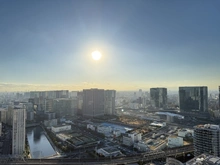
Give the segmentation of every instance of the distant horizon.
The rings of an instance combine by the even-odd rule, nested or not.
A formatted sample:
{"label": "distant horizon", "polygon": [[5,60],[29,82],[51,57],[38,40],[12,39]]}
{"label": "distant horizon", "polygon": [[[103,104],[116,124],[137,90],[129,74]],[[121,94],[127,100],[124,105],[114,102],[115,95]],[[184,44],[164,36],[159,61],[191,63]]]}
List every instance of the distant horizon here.
{"label": "distant horizon", "polygon": [[[220,82],[220,67],[219,63],[220,59],[220,14],[219,10],[220,0],[204,1],[194,1],[190,0],[178,1],[168,1],[161,0],[153,1],[131,0],[111,0],[107,1],[93,0],[67,1],[53,0],[39,0],[35,1],[21,0],[1,0],[0,11],[0,18],[1,22],[0,31],[0,73],[1,77],[0,84],[0,91],[20,91],[60,89],[79,90],[86,88],[92,88],[114,89],[118,91],[144,89],[148,89],[152,87],[165,87],[169,90],[178,90],[178,86],[207,86],[212,90],[217,90]],[[96,61],[91,55],[95,52],[99,52],[102,56]]]}
{"label": "distant horizon", "polygon": [[[81,91],[84,89],[90,89],[95,88],[109,90],[115,90],[118,92],[138,92],[139,90],[140,89],[144,92],[146,91],[150,92],[150,88],[167,88],[167,91],[170,92],[177,92],[179,91],[179,87],[202,87],[206,85],[184,85],[173,88],[169,88],[164,86],[157,86],[141,88],[130,89],[121,89],[105,87],[97,87],[99,86],[91,87],[86,87],[86,85],[83,85],[83,87],[77,89],[70,86],[75,86],[73,85],[68,85],[68,86],[60,84],[59,85],[53,84],[42,85],[42,87],[40,84],[14,84],[4,83],[0,83],[0,93],[4,93],[7,92],[11,93],[16,92],[22,92],[41,91],[45,91],[64,90],[68,90],[69,92],[76,91]],[[216,87],[216,89],[209,89],[209,87],[207,86],[205,87],[208,87],[208,91],[212,92],[216,92],[220,91],[218,90],[219,86]],[[30,89],[21,89],[14,90],[12,89],[19,88],[25,88],[27,87]],[[35,88],[30,87],[33,85],[34,87]]]}

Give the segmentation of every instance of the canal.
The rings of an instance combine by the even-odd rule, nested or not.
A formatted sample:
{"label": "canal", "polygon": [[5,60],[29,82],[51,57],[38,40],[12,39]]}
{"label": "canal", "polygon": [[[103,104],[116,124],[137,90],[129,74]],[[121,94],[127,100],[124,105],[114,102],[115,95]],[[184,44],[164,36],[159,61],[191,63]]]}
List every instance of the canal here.
{"label": "canal", "polygon": [[31,158],[43,158],[51,156],[56,154],[55,150],[53,148],[45,135],[45,133],[43,129],[39,126],[35,127],[31,127],[26,129],[28,141],[30,148]]}

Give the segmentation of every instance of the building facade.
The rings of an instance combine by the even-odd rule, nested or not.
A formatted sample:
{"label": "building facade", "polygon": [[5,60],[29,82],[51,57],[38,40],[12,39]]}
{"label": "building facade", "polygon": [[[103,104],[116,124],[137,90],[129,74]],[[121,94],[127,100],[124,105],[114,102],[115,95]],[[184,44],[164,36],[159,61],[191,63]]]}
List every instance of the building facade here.
{"label": "building facade", "polygon": [[100,116],[104,115],[105,111],[104,111],[105,109],[104,104],[105,106],[104,93],[104,89],[84,89],[83,92],[83,116],[92,117]]}
{"label": "building facade", "polygon": [[54,99],[53,101],[53,105],[52,112],[55,112],[56,113],[58,117],[67,116],[74,116],[72,115],[76,114],[78,102],[77,103],[77,99],[73,98],[62,98],[58,99]]}
{"label": "building facade", "polygon": [[0,108],[0,122],[6,123],[7,121],[7,109]]}
{"label": "building facade", "polygon": [[179,87],[179,100],[180,110],[184,112],[207,112],[208,110],[208,88],[204,86],[200,86],[202,87]]}
{"label": "building facade", "polygon": [[166,109],[167,105],[167,88],[150,88],[150,92],[151,104],[153,107]]}
{"label": "building facade", "polygon": [[219,125],[216,125],[206,124],[204,125],[198,125],[194,127],[194,146],[195,152],[194,150],[194,155],[197,156],[204,153],[208,153],[215,156],[220,156],[220,130]]}
{"label": "building facade", "polygon": [[0,137],[2,134],[2,123],[0,121]]}
{"label": "building facade", "polygon": [[115,103],[116,91],[114,90],[105,90],[104,97],[105,95],[105,108],[104,106],[105,110],[105,114],[111,115],[115,114]]}
{"label": "building facade", "polygon": [[219,87],[219,111],[220,109],[220,85]]}
{"label": "building facade", "polygon": [[170,148],[183,146],[183,138],[182,137],[174,136],[169,136],[168,139],[167,146]]}
{"label": "building facade", "polygon": [[51,128],[52,132],[56,133],[60,132],[67,131],[71,130],[71,125],[60,125],[58,126],[52,126]]}
{"label": "building facade", "polygon": [[20,109],[15,108],[13,111],[13,115],[12,134],[12,154],[15,155],[22,155],[24,151],[25,147],[25,116],[26,112],[25,109]]}

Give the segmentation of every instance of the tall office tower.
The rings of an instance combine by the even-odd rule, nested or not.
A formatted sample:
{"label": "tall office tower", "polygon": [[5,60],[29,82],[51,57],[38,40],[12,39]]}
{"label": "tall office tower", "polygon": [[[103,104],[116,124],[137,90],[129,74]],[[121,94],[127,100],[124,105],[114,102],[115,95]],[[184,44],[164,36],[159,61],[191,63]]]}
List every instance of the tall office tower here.
{"label": "tall office tower", "polygon": [[139,89],[138,96],[138,97],[142,97],[143,95],[142,89]]}
{"label": "tall office tower", "polygon": [[77,101],[78,99],[77,113],[78,115],[82,115],[83,111],[82,113],[83,105],[83,91],[79,91],[81,92],[77,92]]}
{"label": "tall office tower", "polygon": [[220,85],[219,87],[219,111],[220,109]]}
{"label": "tall office tower", "polygon": [[25,115],[26,113],[25,109],[17,108],[15,107],[13,111],[13,119],[12,130],[13,128],[12,135],[12,154],[15,155],[22,155],[25,148]]}
{"label": "tall office tower", "polygon": [[2,134],[2,123],[0,121],[0,137]]}
{"label": "tall office tower", "polygon": [[105,108],[104,106],[105,110],[105,114],[111,115],[115,114],[115,103],[116,91],[114,90],[105,90],[105,94],[104,92],[105,96],[104,95],[105,99]]}
{"label": "tall office tower", "polygon": [[92,117],[104,115],[104,89],[84,89],[83,92],[83,116]]}
{"label": "tall office tower", "polygon": [[150,88],[150,92],[151,102],[152,105],[157,108],[161,108],[165,109],[167,106],[167,88]]}
{"label": "tall office tower", "polygon": [[10,125],[11,127],[13,123],[13,113],[14,107],[13,106],[9,106],[7,107],[6,120],[6,124]]}
{"label": "tall office tower", "polygon": [[0,122],[2,122],[6,124],[7,120],[7,109],[5,108],[0,108]]}
{"label": "tall office tower", "polygon": [[194,127],[194,155],[197,156],[201,154],[206,153],[211,154],[215,156],[220,156],[220,130],[219,125],[216,125],[206,124],[204,125],[198,125]]}
{"label": "tall office tower", "polygon": [[43,107],[43,111],[46,112],[52,112],[53,108],[53,99],[44,99],[44,103],[45,102]]}
{"label": "tall office tower", "polygon": [[194,111],[197,112],[207,112],[208,110],[208,88],[204,86],[200,87],[179,87],[179,99],[180,109],[181,111],[190,112]]}

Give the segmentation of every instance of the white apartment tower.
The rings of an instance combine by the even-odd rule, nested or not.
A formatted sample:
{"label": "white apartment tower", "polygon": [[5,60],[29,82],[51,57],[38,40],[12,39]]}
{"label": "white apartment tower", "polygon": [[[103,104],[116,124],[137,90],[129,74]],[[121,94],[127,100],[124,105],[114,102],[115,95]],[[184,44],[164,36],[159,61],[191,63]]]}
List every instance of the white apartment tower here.
{"label": "white apartment tower", "polygon": [[25,148],[25,113],[26,113],[25,109],[19,108],[14,108],[13,113],[13,119],[12,130],[13,128],[12,135],[12,154],[15,155],[22,155]]}
{"label": "white apartment tower", "polygon": [[111,115],[115,114],[115,103],[116,91],[114,90],[105,90],[104,95],[105,98],[104,103],[105,114]]}
{"label": "white apartment tower", "polygon": [[220,157],[220,129],[219,125],[206,124],[204,125],[198,125],[194,127],[194,155],[196,156],[200,155],[204,153],[207,153],[216,156]]}

